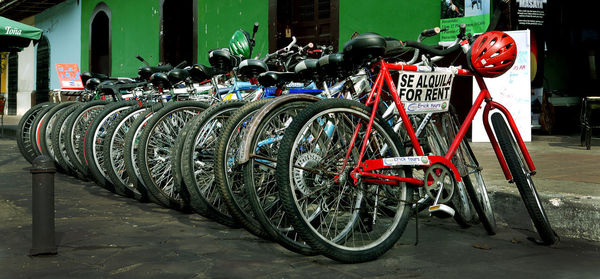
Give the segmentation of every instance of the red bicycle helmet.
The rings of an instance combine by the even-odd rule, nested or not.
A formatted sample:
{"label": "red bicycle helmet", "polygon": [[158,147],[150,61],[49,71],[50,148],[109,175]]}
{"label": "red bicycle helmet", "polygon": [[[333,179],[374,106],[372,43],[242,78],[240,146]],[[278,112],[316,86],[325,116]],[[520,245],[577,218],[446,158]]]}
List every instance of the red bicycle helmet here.
{"label": "red bicycle helmet", "polygon": [[491,31],[482,34],[476,38],[471,47],[468,56],[470,56],[469,65],[472,70],[480,74],[481,76],[491,78],[499,76],[503,74],[511,68],[515,62],[517,55],[517,48],[514,39],[504,32],[498,31]]}

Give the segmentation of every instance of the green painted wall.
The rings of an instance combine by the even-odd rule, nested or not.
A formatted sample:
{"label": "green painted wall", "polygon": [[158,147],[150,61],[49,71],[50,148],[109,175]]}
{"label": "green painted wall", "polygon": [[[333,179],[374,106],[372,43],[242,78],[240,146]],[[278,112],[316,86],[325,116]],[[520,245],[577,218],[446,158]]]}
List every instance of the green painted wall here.
{"label": "green painted wall", "polygon": [[89,68],[89,35],[90,17],[95,8],[98,3],[103,2],[110,8],[112,16],[112,76],[133,76],[137,75],[137,68],[143,64],[135,58],[138,54],[145,58],[150,64],[158,65],[159,57],[159,25],[160,21],[159,10],[159,0],[129,0],[125,1],[121,0],[82,0],[82,6],[81,27],[82,36],[81,59],[82,71],[87,71]]}
{"label": "green painted wall", "polygon": [[198,33],[198,62],[204,64],[208,64],[208,51],[212,49],[219,48],[228,47],[229,41],[234,32],[239,29],[245,30],[251,34],[254,22],[259,22],[259,29],[255,37],[256,45],[253,52],[253,56],[259,53],[263,56],[267,53],[268,47],[268,0],[228,0],[224,1],[206,0],[198,0],[198,14],[199,20]]}
{"label": "green painted wall", "polygon": [[[347,42],[355,31],[359,33],[368,32],[375,32],[385,36],[390,36],[402,40],[416,40],[420,32],[425,29],[439,26],[440,22],[440,0],[407,0],[393,1],[389,0],[379,1],[349,0],[339,0],[340,4],[339,10],[339,49],[342,50],[345,42]],[[427,39],[426,44],[436,44],[440,39],[435,37]]]}
{"label": "green painted wall", "polygon": [[[89,32],[90,16],[98,3],[103,2],[110,8],[112,15],[112,76],[136,76],[137,68],[143,64],[134,57],[138,54],[145,58],[152,66],[159,63],[159,41],[160,19],[159,0],[82,0],[81,34],[82,36],[81,67],[84,72],[89,68]],[[198,62],[208,64],[208,50],[228,46],[229,40],[234,31],[241,28],[251,33],[254,22],[259,22],[260,27],[256,37],[257,44],[253,53],[264,55],[268,49],[268,0],[238,0],[228,1],[198,0]]]}
{"label": "green painted wall", "polygon": [[[105,2],[112,12],[112,76],[135,76],[138,68],[142,64],[134,57],[139,54],[151,64],[157,64],[159,60],[159,35],[160,25],[159,0],[82,0],[81,33],[81,70],[86,71],[89,67],[89,22],[91,14],[98,3]],[[439,26],[440,0],[369,1],[359,0],[340,0],[339,18],[340,50],[353,32],[374,32],[404,40],[414,40],[423,29]],[[243,29],[251,33],[254,22],[259,22],[260,27],[256,37],[256,46],[252,55],[260,54],[264,56],[268,49],[268,0],[228,0],[224,1],[206,0],[198,0],[198,63],[208,64],[208,51],[217,48],[227,47],[231,36],[236,29]],[[426,43],[433,44],[438,43],[438,38],[431,38]]]}

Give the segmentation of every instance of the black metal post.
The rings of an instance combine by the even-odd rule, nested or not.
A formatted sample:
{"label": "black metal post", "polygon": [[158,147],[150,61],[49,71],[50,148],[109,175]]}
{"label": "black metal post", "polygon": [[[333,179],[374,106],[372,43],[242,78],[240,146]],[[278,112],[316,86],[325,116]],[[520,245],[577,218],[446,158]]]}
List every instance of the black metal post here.
{"label": "black metal post", "polygon": [[57,249],[55,241],[54,182],[54,176],[56,169],[52,160],[46,156],[42,155],[34,159],[31,171],[32,177],[32,248],[29,254],[33,256],[40,255],[57,254]]}

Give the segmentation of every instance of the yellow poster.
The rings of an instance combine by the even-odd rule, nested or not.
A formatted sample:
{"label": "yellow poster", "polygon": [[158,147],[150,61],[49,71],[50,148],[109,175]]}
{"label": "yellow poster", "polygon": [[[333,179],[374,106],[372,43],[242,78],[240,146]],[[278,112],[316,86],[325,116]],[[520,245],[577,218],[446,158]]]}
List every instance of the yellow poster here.
{"label": "yellow poster", "polygon": [[7,61],[8,53],[4,52],[5,53],[0,53],[0,74],[1,72],[0,79],[0,93],[4,95],[6,91],[7,93]]}

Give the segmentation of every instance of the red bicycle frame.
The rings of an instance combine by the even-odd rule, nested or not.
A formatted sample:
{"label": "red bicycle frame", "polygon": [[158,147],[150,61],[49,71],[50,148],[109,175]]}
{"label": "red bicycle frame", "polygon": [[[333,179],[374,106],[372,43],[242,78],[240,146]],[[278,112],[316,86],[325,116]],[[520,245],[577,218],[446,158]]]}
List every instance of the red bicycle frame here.
{"label": "red bicycle frame", "polygon": [[[419,67],[415,65],[410,65],[387,63],[383,59],[376,64],[380,69],[375,82],[366,102],[366,106],[372,106],[372,112],[366,128],[366,135],[362,142],[357,166],[351,171],[351,176],[356,184],[359,176],[365,182],[390,185],[397,185],[400,181],[421,186],[425,184],[421,179],[378,174],[371,171],[386,168],[392,166],[385,163],[383,158],[362,161],[382,93],[383,83],[387,84],[399,113],[404,127],[411,141],[412,146],[418,156],[425,159],[419,164],[414,164],[420,168],[425,168],[437,163],[441,163],[450,169],[457,181],[461,181],[461,177],[456,167],[451,161],[473,120],[484,101],[486,102],[483,112],[482,120],[486,131],[504,174],[507,180],[512,181],[512,176],[489,123],[489,112],[493,109],[499,110],[506,118],[531,173],[535,175],[535,167],[512,117],[509,111],[499,103],[493,101],[483,78],[479,75],[463,69],[457,69],[459,75],[474,76],[481,90],[478,95],[466,118],[462,124],[447,153],[443,156],[425,156],[411,123],[398,94],[389,70],[419,71]],[[357,140],[356,135],[361,126],[359,122],[345,158],[344,167],[347,162],[354,144]]]}

